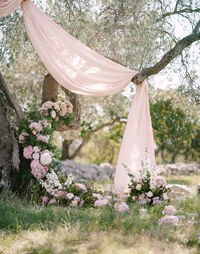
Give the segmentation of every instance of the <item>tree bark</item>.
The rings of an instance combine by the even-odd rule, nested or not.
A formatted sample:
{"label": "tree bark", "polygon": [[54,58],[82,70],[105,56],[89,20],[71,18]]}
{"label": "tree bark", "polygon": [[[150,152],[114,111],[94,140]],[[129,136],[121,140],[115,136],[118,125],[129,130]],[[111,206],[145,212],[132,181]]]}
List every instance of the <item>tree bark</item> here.
{"label": "tree bark", "polygon": [[[25,165],[26,163],[23,158],[20,162],[20,160],[18,143],[14,135],[14,132],[12,128],[12,121],[14,113],[14,108],[19,118],[23,118],[23,113],[20,107],[16,102],[12,96],[5,82],[1,73],[0,74],[0,133],[1,131],[0,140],[0,190],[4,190],[9,189],[13,191],[25,190],[28,185],[28,180],[23,177],[28,175],[24,174],[28,169]],[[21,150],[21,157],[23,157]]]}

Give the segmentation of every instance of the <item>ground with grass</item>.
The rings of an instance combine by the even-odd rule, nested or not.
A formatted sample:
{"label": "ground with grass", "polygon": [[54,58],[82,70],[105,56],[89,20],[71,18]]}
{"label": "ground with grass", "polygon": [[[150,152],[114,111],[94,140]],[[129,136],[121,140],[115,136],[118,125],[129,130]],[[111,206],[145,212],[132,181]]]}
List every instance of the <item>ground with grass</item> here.
{"label": "ground with grass", "polygon": [[[49,207],[43,207],[33,201],[17,197],[10,193],[1,194],[0,203],[0,253],[21,254],[49,254],[53,253],[58,254],[78,253],[83,254],[98,254],[102,253],[107,254],[123,254],[170,253],[182,253],[194,254],[200,253],[200,245],[197,238],[200,234],[200,225],[187,223],[182,226],[177,226],[169,225],[161,226],[157,224],[158,219],[162,217],[162,211],[165,205],[149,208],[147,206],[147,215],[140,212],[141,205],[132,205],[130,211],[119,215],[112,207],[92,208],[77,208],[57,207],[53,206]],[[188,213],[200,213],[200,199],[195,195],[186,198],[185,200],[172,200],[171,204],[175,206],[179,214],[184,215],[187,217]],[[198,181],[200,176],[186,177],[184,184],[194,187]],[[180,179],[175,177],[169,179],[169,183]]]}

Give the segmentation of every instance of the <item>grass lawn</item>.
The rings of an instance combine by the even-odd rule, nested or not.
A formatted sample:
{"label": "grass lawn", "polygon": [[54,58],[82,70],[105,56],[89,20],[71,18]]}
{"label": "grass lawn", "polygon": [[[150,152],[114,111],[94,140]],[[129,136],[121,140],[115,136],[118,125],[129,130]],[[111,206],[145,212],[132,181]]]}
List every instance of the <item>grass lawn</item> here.
{"label": "grass lawn", "polygon": [[[9,192],[0,197],[0,254],[6,253],[15,254],[70,254],[74,253],[87,254],[142,254],[153,253],[158,254],[162,253],[173,254],[187,254],[200,253],[200,245],[197,238],[200,234],[200,224],[186,224],[182,226],[165,225],[159,226],[156,221],[163,216],[162,212],[164,205],[148,208],[147,216],[140,214],[140,205],[133,205],[129,212],[121,214],[115,212],[113,208],[109,207],[95,208],[75,208],[57,207],[53,206],[49,207],[43,207],[29,200],[19,198]],[[196,196],[181,200],[172,200],[171,204],[175,206],[179,214],[198,213],[200,216],[200,198]],[[191,186],[195,184],[199,181],[194,177],[185,177],[184,180],[188,180],[187,185]],[[180,180],[180,177],[168,179],[171,181]]]}

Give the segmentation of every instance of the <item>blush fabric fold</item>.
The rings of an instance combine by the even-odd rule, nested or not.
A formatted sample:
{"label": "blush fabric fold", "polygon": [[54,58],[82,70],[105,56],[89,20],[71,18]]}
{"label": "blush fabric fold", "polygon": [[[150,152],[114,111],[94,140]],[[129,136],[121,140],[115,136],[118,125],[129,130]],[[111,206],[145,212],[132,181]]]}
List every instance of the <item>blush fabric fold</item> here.
{"label": "blush fabric fold", "polygon": [[[47,16],[29,0],[0,0],[0,18],[9,14],[22,4],[23,15],[28,35],[36,51],[47,69],[59,84],[71,91],[78,94],[96,96],[102,96],[111,95],[119,92],[128,85],[133,77],[137,72],[112,61],[99,54],[82,43],[73,37],[54,22]],[[135,175],[140,170],[141,162],[144,158],[145,150],[148,149],[150,156],[151,166],[155,165],[154,145],[152,127],[149,108],[148,89],[147,81],[143,81],[140,85],[137,86],[136,93],[132,104],[120,150],[114,183],[116,192],[121,193],[127,191],[129,180],[128,174],[122,163],[127,165]]]}

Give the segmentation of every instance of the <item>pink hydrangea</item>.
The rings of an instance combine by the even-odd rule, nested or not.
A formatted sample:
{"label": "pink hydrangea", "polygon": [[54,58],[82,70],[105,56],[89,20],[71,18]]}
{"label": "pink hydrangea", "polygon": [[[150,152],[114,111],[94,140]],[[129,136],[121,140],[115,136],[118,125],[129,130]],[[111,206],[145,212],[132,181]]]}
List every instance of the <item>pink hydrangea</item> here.
{"label": "pink hydrangea", "polygon": [[52,118],[56,118],[56,112],[53,110],[51,110],[50,114]]}
{"label": "pink hydrangea", "polygon": [[157,176],[156,181],[156,183],[157,187],[161,187],[165,188],[167,185],[167,183],[164,177],[160,176]]}
{"label": "pink hydrangea", "polygon": [[78,201],[77,200],[73,200],[70,204],[70,206],[75,207],[78,205]]}
{"label": "pink hydrangea", "polygon": [[73,185],[75,186],[79,189],[82,190],[85,194],[87,191],[87,189],[85,185],[83,184],[77,183]]}
{"label": "pink hydrangea", "polygon": [[37,135],[37,141],[42,141],[46,143],[48,143],[49,137],[44,135],[38,134]]}
{"label": "pink hydrangea", "polygon": [[67,108],[67,113],[72,113],[73,111],[73,105],[68,101],[66,101],[65,104]]}
{"label": "pink hydrangea", "polygon": [[138,197],[139,202],[140,201],[144,201],[145,197],[145,195],[144,194],[140,194]]}
{"label": "pink hydrangea", "polygon": [[43,128],[41,124],[37,122],[32,122],[29,126],[30,129],[34,129],[39,132],[42,131]]}
{"label": "pink hydrangea", "polygon": [[101,194],[94,193],[93,192],[92,197],[99,199],[102,199],[102,195]]}
{"label": "pink hydrangea", "polygon": [[178,222],[179,221],[177,216],[169,215],[167,215],[158,220],[158,224],[160,225],[165,224],[177,224]]}
{"label": "pink hydrangea", "polygon": [[154,199],[153,197],[153,205],[158,205],[162,203],[162,202],[159,197],[155,197]]}
{"label": "pink hydrangea", "polygon": [[32,159],[32,155],[34,151],[33,152],[33,148],[30,144],[29,146],[25,147],[23,151],[23,156],[27,159]]}
{"label": "pink hydrangea", "polygon": [[74,194],[72,193],[67,193],[66,196],[70,201],[74,196]]}
{"label": "pink hydrangea", "polygon": [[114,208],[115,210],[121,213],[125,212],[130,210],[128,205],[124,202],[120,202],[122,203],[115,203]]}
{"label": "pink hydrangea", "polygon": [[46,173],[46,172],[43,167],[39,162],[38,160],[33,160],[30,165],[32,170],[31,171],[34,177],[38,178],[39,179],[45,177]]}
{"label": "pink hydrangea", "polygon": [[106,199],[102,199],[100,200],[96,200],[94,204],[94,207],[100,207],[105,206],[110,202]]}
{"label": "pink hydrangea", "polygon": [[171,205],[167,206],[165,206],[164,210],[161,212],[164,214],[171,215],[175,215],[177,212],[177,210]]}
{"label": "pink hydrangea", "polygon": [[53,196],[57,198],[60,197],[68,195],[67,194],[67,192],[65,191],[57,191],[52,195],[55,195]]}
{"label": "pink hydrangea", "polygon": [[81,200],[80,202],[80,206],[83,206],[84,204],[84,200]]}
{"label": "pink hydrangea", "polygon": [[47,205],[48,204],[49,198],[47,196],[43,196],[42,199],[42,203],[43,205]]}

